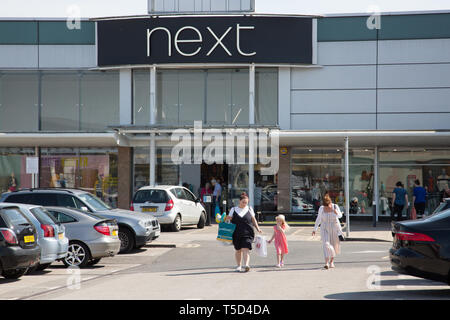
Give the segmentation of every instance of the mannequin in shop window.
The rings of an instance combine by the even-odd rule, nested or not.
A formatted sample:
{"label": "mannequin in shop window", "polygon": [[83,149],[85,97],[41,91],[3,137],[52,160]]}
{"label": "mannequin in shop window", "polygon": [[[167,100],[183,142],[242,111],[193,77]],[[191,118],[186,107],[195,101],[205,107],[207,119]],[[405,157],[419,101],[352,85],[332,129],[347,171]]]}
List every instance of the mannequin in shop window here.
{"label": "mannequin in shop window", "polygon": [[442,169],[441,173],[442,174],[437,177],[437,183],[439,192],[443,192],[445,190],[444,188],[447,183],[448,186],[449,181],[449,177],[446,172],[446,169]]}
{"label": "mannequin in shop window", "polygon": [[15,175],[12,171],[11,175],[8,180],[8,191],[12,192],[17,190],[17,181],[15,177]]}

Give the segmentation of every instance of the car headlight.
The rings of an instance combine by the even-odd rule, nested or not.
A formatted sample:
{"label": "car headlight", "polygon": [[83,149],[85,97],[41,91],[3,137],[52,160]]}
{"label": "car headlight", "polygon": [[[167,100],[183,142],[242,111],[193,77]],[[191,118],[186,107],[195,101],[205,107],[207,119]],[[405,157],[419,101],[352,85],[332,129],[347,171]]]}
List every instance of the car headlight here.
{"label": "car headlight", "polygon": [[146,222],[143,220],[139,220],[139,225],[144,228],[146,227]]}

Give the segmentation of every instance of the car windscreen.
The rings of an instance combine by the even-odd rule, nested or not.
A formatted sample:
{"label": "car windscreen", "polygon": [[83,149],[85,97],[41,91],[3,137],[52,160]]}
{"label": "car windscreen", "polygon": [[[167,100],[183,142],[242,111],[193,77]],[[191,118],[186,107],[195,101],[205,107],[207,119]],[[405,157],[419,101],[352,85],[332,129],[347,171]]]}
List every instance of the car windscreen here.
{"label": "car windscreen", "polygon": [[4,208],[0,210],[2,212],[2,216],[11,224],[9,225],[16,226],[26,224],[30,224],[30,223],[20,211],[19,209],[15,208]]}
{"label": "car windscreen", "polygon": [[31,209],[30,210],[35,218],[42,224],[58,224],[59,222],[45,209],[40,207],[36,207]]}
{"label": "car windscreen", "polygon": [[438,220],[450,218],[450,209],[448,209],[443,211],[435,213],[425,218],[426,221],[438,221]]}
{"label": "car windscreen", "polygon": [[143,203],[147,202],[154,203],[165,203],[169,200],[167,195],[165,191],[161,190],[154,189],[152,190],[141,190],[136,193],[133,202],[136,203]]}
{"label": "car windscreen", "polygon": [[93,195],[88,193],[84,193],[78,195],[81,200],[82,200],[91,206],[94,210],[95,211],[100,211],[111,210],[112,208],[110,207],[101,200]]}

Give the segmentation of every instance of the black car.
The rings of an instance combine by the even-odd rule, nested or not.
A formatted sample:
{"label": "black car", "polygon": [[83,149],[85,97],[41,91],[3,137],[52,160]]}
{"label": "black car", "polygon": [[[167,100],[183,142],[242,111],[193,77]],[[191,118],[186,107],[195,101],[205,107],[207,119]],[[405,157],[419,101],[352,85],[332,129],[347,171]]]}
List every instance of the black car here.
{"label": "black car", "polygon": [[437,281],[448,283],[450,286],[450,210],[446,210],[438,214],[434,214],[423,219],[398,222],[393,223],[393,229],[394,239],[393,246],[390,250],[390,258],[392,269],[400,273]]}
{"label": "black car", "polygon": [[40,258],[40,249],[37,243],[37,234],[35,228],[16,206],[0,208],[0,272],[2,276],[8,279],[16,279],[20,277],[27,271],[29,267],[38,263]]}
{"label": "black car", "polygon": [[443,202],[441,202],[437,208],[433,211],[433,215],[434,214],[441,212],[445,210],[450,209],[450,198],[445,198]]}

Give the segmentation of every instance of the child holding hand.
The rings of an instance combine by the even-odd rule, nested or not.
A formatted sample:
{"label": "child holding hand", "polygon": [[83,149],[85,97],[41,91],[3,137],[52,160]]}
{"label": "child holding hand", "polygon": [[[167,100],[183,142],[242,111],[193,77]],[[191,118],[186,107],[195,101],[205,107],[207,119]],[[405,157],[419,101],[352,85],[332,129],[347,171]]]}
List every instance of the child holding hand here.
{"label": "child holding hand", "polygon": [[285,215],[278,215],[276,218],[277,225],[274,228],[274,232],[270,240],[268,240],[268,244],[275,240],[274,242],[277,254],[277,260],[278,264],[275,266],[280,269],[284,264],[284,255],[288,253],[288,245],[286,236],[285,232],[289,227],[285,220]]}

